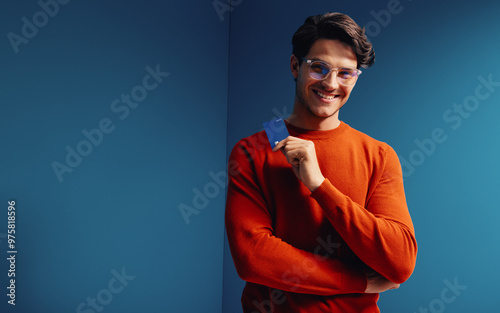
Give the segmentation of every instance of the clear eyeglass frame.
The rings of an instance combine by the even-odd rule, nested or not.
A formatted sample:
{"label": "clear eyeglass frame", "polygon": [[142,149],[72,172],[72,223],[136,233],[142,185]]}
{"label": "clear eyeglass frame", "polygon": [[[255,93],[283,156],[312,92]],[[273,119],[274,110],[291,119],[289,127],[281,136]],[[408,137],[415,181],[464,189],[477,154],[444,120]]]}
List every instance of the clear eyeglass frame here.
{"label": "clear eyeglass frame", "polygon": [[[309,68],[309,76],[316,80],[324,80],[329,76],[331,72],[336,71],[337,73],[336,77],[339,84],[346,85],[353,85],[357,80],[362,71],[357,69],[347,68],[331,68],[329,64],[323,61],[315,60],[310,60],[303,57],[301,58],[308,64]],[[320,70],[315,72],[315,69]]]}

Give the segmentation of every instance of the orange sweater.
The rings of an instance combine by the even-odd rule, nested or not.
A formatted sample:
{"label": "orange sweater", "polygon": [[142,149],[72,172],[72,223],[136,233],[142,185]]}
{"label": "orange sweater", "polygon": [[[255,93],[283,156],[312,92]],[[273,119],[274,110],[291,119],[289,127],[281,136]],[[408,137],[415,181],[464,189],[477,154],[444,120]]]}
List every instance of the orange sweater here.
{"label": "orange sweater", "polygon": [[365,271],[370,268],[395,283],[401,283],[408,279],[412,272],[416,261],[417,247],[412,223],[405,200],[401,166],[393,149],[385,143],[377,141],[342,122],[336,129],[325,131],[312,131],[301,129],[287,123],[290,135],[314,142],[319,164],[326,181],[312,193],[298,180],[281,152],[273,152],[263,131],[241,140],[237,143],[230,156],[230,174],[226,207],[226,229],[233,259],[239,276],[247,282],[242,297],[243,311],[247,313],[339,312],[343,313],[380,312],[377,306],[378,294],[363,294],[367,283]]}

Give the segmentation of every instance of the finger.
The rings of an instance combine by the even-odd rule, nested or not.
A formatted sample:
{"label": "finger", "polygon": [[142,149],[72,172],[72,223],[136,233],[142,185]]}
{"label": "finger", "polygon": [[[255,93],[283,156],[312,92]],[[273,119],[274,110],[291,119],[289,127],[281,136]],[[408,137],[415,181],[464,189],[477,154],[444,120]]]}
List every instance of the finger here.
{"label": "finger", "polygon": [[285,141],[284,142],[284,146],[285,145],[288,147],[299,147],[303,145],[304,144],[302,140],[300,140],[297,138],[290,136],[288,137],[281,142]]}
{"label": "finger", "polygon": [[[301,154],[297,151],[290,151],[286,150],[284,153],[287,159],[288,163],[292,164],[293,165],[299,165],[301,160]],[[285,150],[284,148],[282,151]]]}
{"label": "finger", "polygon": [[277,142],[276,140],[275,145],[275,147],[271,150],[274,152],[278,151],[279,150],[284,147],[289,139],[290,136],[286,138],[281,141]]}
{"label": "finger", "polygon": [[285,152],[285,156],[291,160],[297,161],[298,162],[305,158],[307,158],[306,157],[308,153],[306,149],[302,146],[293,146],[289,141],[284,148],[281,150]]}

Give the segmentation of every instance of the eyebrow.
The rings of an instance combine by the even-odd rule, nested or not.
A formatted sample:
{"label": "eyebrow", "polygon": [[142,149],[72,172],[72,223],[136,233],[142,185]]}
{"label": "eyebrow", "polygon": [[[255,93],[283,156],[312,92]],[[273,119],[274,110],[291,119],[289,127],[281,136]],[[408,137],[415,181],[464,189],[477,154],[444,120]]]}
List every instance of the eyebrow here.
{"label": "eyebrow", "polygon": [[[330,68],[334,68],[329,63],[321,59],[314,57],[313,58],[309,59],[313,61],[317,61],[327,64]],[[346,69],[351,70],[355,70],[358,68],[344,67],[339,67],[339,69]]]}
{"label": "eyebrow", "polygon": [[321,59],[314,57],[315,58],[311,58],[310,60],[315,61],[319,61],[327,64],[330,65],[329,63]]}

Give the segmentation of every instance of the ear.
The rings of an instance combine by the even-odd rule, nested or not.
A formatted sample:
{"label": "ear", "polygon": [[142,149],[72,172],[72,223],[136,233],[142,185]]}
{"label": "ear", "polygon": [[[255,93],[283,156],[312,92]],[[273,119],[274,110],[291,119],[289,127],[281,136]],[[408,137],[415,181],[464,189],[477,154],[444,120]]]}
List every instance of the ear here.
{"label": "ear", "polygon": [[298,59],[292,54],[290,61],[290,67],[292,74],[296,80],[298,78],[299,64]]}

